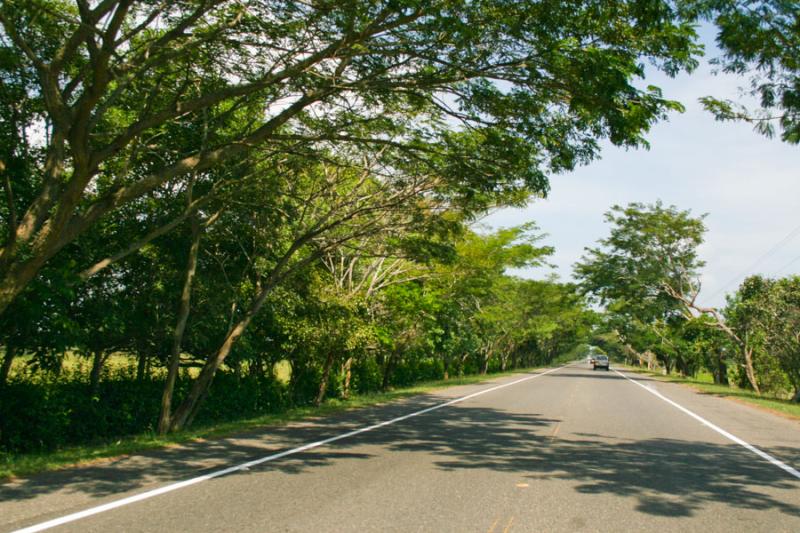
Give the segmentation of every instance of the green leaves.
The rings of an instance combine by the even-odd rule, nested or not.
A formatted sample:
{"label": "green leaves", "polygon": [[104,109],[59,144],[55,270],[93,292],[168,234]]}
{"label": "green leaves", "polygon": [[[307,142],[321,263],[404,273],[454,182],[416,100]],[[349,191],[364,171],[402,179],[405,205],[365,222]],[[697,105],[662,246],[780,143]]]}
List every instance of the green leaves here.
{"label": "green leaves", "polygon": [[606,221],[612,224],[610,236],[600,242],[603,248],[587,249],[588,254],[576,266],[577,275],[584,280],[585,289],[596,294],[604,302],[623,297],[631,301],[658,297],[665,285],[687,289],[691,287],[703,263],[697,256],[697,246],[702,243],[705,227],[702,221],[705,215],[694,218],[689,211],[680,211],[675,206],[665,207],[658,202],[652,205],[633,203],[625,207],[615,206],[606,214]]}
{"label": "green leaves", "polygon": [[[699,270],[705,264],[698,258],[697,248],[702,242],[705,229],[702,216],[694,218],[689,211],[683,211],[674,206],[665,207],[659,202],[652,205],[633,203],[624,207],[614,206],[606,215],[606,221],[612,225],[609,237],[600,241],[600,247],[590,249],[575,266],[575,273],[584,292],[590,294],[613,315],[619,318],[617,324],[621,333],[630,335],[630,340],[641,334],[641,327],[656,327],[682,315],[682,304],[673,294],[694,295],[699,288],[698,282]],[[652,341],[646,340],[638,346],[649,349]]]}
{"label": "green leaves", "polygon": [[771,279],[758,276],[751,276],[744,280],[736,292],[729,299],[725,312],[726,318],[731,326],[736,329],[740,336],[747,339],[755,354],[755,371],[763,388],[779,393],[784,392],[783,374],[794,389],[795,401],[800,401],[800,336],[800,277],[795,276],[779,279]]}
{"label": "green leaves", "polygon": [[[644,58],[656,62],[669,73],[692,68],[697,51],[691,23],[667,1],[529,2],[444,0],[433,2],[371,2],[352,0],[346,6],[288,0],[248,2],[247,9],[234,2],[133,3],[121,10],[111,1],[84,10],[59,0],[4,3],[0,11],[4,28],[0,61],[4,79],[21,86],[40,103],[20,127],[48,124],[45,137],[50,160],[30,159],[33,169],[15,176],[14,189],[29,191],[19,197],[17,211],[31,223],[4,249],[9,299],[31,280],[12,272],[34,272],[66,245],[124,209],[142,209],[150,198],[150,211],[167,211],[172,194],[194,178],[212,193],[218,183],[241,178],[221,171],[225,165],[255,156],[274,166],[295,154],[332,153],[355,160],[390,146],[393,151],[392,173],[437,174],[444,184],[436,193],[473,215],[495,205],[519,205],[531,195],[546,195],[549,175],[593,160],[602,137],[624,146],[644,146],[646,130],[677,105],[638,87]],[[15,253],[31,243],[38,243],[29,257]],[[34,149],[30,136],[22,136],[28,152]]]}
{"label": "green leaves", "polygon": [[700,99],[704,106],[719,120],[739,120],[750,122],[759,133],[772,137],[779,128],[782,140],[792,144],[800,144],[800,28],[797,3],[791,0],[696,0],[687,3],[715,23],[718,29],[717,42],[723,53],[721,57],[715,58],[711,61],[720,66],[722,71],[749,77],[749,86],[745,91],[759,102],[760,108],[751,111],[743,105],[729,100],[721,100],[710,96]]}

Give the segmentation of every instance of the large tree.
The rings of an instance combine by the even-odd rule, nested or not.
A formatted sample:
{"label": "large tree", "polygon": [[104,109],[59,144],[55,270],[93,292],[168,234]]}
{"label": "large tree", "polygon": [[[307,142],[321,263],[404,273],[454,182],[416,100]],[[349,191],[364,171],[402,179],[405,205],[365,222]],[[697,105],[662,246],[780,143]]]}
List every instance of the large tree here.
{"label": "large tree", "polygon": [[[694,66],[697,49],[691,21],[679,17],[671,2],[655,0],[592,2],[510,2],[495,0],[298,2],[293,0],[150,2],[139,0],[6,0],[0,7],[0,51],[4,101],[35,102],[23,113],[8,112],[19,134],[3,135],[14,142],[0,163],[7,200],[2,208],[0,260],[0,313],[10,304],[56,254],[120,210],[185,193],[190,179],[257,150],[274,162],[300,149],[319,151],[336,145],[400,146],[459,185],[466,195],[479,196],[507,185],[545,191],[545,174],[593,159],[600,137],[621,145],[638,145],[653,122],[678,105],[663,98],[658,88],[640,88],[646,58],[670,74]],[[158,208],[153,216],[140,216],[141,236],[125,242],[123,256],[176,224]],[[202,122],[206,132],[191,143],[171,141]],[[199,198],[176,216],[184,218],[202,202]],[[76,265],[76,274],[91,265]],[[230,121],[237,113],[248,119]]]}
{"label": "large tree", "polygon": [[[171,390],[165,389],[161,420],[162,431],[179,429],[190,423],[197,412],[217,371],[231,353],[274,290],[289,277],[314,264],[337,248],[368,236],[390,240],[415,230],[431,229],[447,210],[450,195],[438,175],[414,175],[410,172],[384,172],[388,150],[358,167],[347,166],[341,159],[335,164],[332,158],[316,165],[307,165],[304,158],[293,158],[276,168],[265,168],[258,173],[261,177],[233,198],[213,230],[221,236],[216,252],[225,247],[218,261],[230,264],[243,263],[238,269],[229,269],[227,276],[235,289],[229,293],[230,319],[218,325],[217,345],[207,348],[200,374],[179,406],[171,414]],[[187,321],[186,292],[191,290],[191,249],[178,326],[175,331],[174,346],[180,347],[180,321]],[[174,347],[170,370],[175,375],[180,349]],[[400,161],[391,160],[400,169]]]}
{"label": "large tree", "polygon": [[699,271],[704,263],[698,258],[697,249],[702,242],[705,229],[702,217],[692,216],[691,212],[657,202],[653,205],[634,203],[624,207],[614,206],[606,215],[606,221],[611,224],[610,236],[600,241],[600,247],[590,249],[575,266],[575,273],[584,291],[591,294],[612,313],[622,318],[619,322],[623,336],[628,330],[627,341],[641,336],[641,327],[649,328],[648,337],[653,335],[666,341],[663,330],[673,318],[682,316],[686,306],[679,297],[690,294],[695,295],[699,289]]}

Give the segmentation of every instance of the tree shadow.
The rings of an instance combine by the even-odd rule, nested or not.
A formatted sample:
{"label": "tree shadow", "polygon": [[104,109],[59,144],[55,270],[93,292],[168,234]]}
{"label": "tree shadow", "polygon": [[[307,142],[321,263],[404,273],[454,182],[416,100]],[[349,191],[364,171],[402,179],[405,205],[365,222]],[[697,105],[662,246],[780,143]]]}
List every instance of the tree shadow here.
{"label": "tree shadow", "polygon": [[[726,445],[666,438],[624,439],[606,435],[585,433],[569,435],[569,439],[552,438],[553,428],[560,420],[531,413],[522,413],[462,403],[370,431],[304,453],[265,463],[232,475],[252,475],[272,469],[297,476],[345,460],[369,460],[375,451],[364,452],[364,445],[396,451],[433,455],[435,466],[442,471],[481,470],[512,473],[535,481],[566,480],[573,483],[577,492],[588,494],[610,494],[635,500],[637,511],[650,515],[676,517],[691,516],[709,502],[732,507],[776,511],[800,518],[800,501],[783,501],[768,492],[778,490],[794,490],[800,496],[800,482],[735,444]],[[178,448],[159,450],[98,465],[72,469],[0,485],[0,501],[22,500],[61,490],[101,497],[180,480],[334,436],[442,403],[442,397],[423,395],[398,402],[281,427],[272,427],[209,442],[194,442]],[[770,450],[780,458],[798,453],[792,446]],[[586,373],[560,374],[561,378],[587,377]],[[607,378],[623,379],[613,374]]]}
{"label": "tree shadow", "polygon": [[[441,403],[443,399],[428,395],[421,395],[380,406],[343,412],[323,417],[313,417],[284,426],[264,427],[241,432],[229,437],[210,440],[200,439],[173,446],[107,459],[100,459],[96,462],[26,477],[0,481],[0,515],[3,502],[28,499],[51,493],[62,491],[68,494],[85,494],[99,498],[182,480],[201,475],[317,441]],[[349,458],[367,459],[370,455],[326,448],[322,450],[293,455],[286,459],[268,463],[271,468],[294,474],[338,460]]]}
{"label": "tree shadow", "polygon": [[[646,514],[671,517],[691,516],[706,503],[722,503],[734,508],[775,510],[800,518],[800,484],[788,474],[733,443],[729,445],[664,438],[627,440],[609,436],[588,434],[574,435],[568,440],[553,438],[536,429],[549,421],[533,415],[510,414],[491,410],[460,407],[439,423],[418,428],[409,424],[392,429],[393,439],[384,439],[389,450],[428,450],[440,457],[435,463],[441,470],[478,469],[513,473],[535,480],[570,480],[577,483],[576,491],[588,494],[609,494],[636,499],[636,510]],[[798,497],[790,502],[780,500],[762,490],[792,489]],[[783,447],[770,450],[779,457],[795,456],[797,449]]]}
{"label": "tree shadow", "polygon": [[[470,407],[463,405],[446,410],[446,416],[424,416],[360,435],[355,439],[343,441],[315,454],[334,460],[337,451],[369,444],[392,451],[434,454],[437,467],[445,472],[466,469],[513,473],[534,480],[568,480],[577,483],[574,490],[586,494],[610,494],[636,500],[635,510],[645,514],[668,517],[689,517],[708,503],[724,504],[733,508],[777,511],[800,518],[800,483],[784,472],[736,444],[723,444],[667,438],[624,439],[606,435],[584,433],[570,436],[568,440],[551,437],[552,429],[561,420],[483,407]],[[768,493],[777,489],[797,491],[795,501],[783,501]],[[797,449],[780,446],[769,451],[778,457],[796,456]],[[270,463],[261,466],[266,469],[277,467]]]}
{"label": "tree shadow", "polygon": [[589,366],[586,372],[578,372],[574,371],[570,372],[560,371],[552,377],[591,379],[625,380],[626,379],[613,372],[614,368],[612,367],[607,372],[605,369],[593,371]]}

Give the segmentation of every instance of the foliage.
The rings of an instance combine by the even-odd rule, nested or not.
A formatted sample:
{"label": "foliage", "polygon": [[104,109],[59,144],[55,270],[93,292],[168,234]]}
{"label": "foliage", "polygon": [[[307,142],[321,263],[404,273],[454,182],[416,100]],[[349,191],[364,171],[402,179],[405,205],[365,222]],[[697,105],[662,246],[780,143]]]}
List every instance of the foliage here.
{"label": "foliage", "polygon": [[[550,281],[521,280],[505,274],[506,268],[540,264],[552,249],[538,244],[541,238],[531,224],[482,235],[464,227],[457,233],[430,233],[426,238],[441,247],[448,242],[453,252],[440,254],[441,262],[426,254],[427,264],[388,253],[403,253],[407,246],[381,242],[382,258],[363,254],[377,248],[371,234],[359,243],[366,248],[340,249],[323,262],[318,257],[270,292],[252,325],[221,366],[192,422],[201,425],[321,402],[325,398],[341,398],[455,376],[548,363],[586,338],[595,319],[573,287]],[[180,253],[168,239],[157,241],[138,254],[80,286],[80,301],[51,301],[69,309],[75,325],[64,339],[77,349],[98,350],[130,362],[126,369],[100,369],[96,382],[80,370],[49,371],[40,365],[41,355],[27,356],[25,363],[0,390],[0,444],[6,452],[46,450],[155,430],[159,413],[163,371],[165,365],[169,331],[163,325],[175,319],[175,310],[163,303],[176,300],[180,289]],[[214,349],[256,289],[259,255],[269,267],[270,256],[253,247],[268,244],[250,235],[258,225],[233,236],[212,225],[205,236],[206,253],[200,258],[192,312],[180,359],[182,367],[173,392],[177,404],[188,398],[208,351]],[[292,367],[287,383],[274,375],[274,366],[283,360]],[[34,335],[22,346],[29,355],[38,342]],[[16,414],[24,412],[38,421],[29,425]],[[64,355],[54,345],[57,368]],[[247,254],[227,252],[232,245]],[[415,238],[415,249],[424,241]]]}
{"label": "foliage", "polygon": [[[114,235],[110,242],[126,243],[110,257],[126,256],[196,212],[228,187],[239,187],[250,173],[230,172],[231,166],[255,158],[269,168],[298,153],[317,162],[332,152],[358,162],[362,155],[390,148],[392,173],[437,175],[452,205],[467,210],[504,203],[520,203],[530,192],[546,193],[547,173],[570,169],[595,158],[600,137],[622,146],[642,145],[650,126],[680,105],[664,98],[656,87],[639,88],[645,57],[671,75],[694,67],[699,49],[692,24],[669,2],[510,3],[503,1],[370,2],[355,0],[334,7],[326,2],[277,1],[160,3],[107,1],[91,6],[57,0],[8,0],[0,8],[0,54],[5,102],[31,100],[35,105],[9,119],[22,134],[7,165],[28,169],[6,177],[6,190],[17,193],[0,222],[0,312],[4,310],[65,247],[124,213],[134,216],[143,230],[130,241]],[[97,272],[92,264],[75,264],[71,272]],[[199,185],[194,198],[189,193],[193,180]],[[30,135],[39,127],[45,135]]]}
{"label": "foliage", "polygon": [[745,280],[734,295],[730,297],[725,311],[726,317],[730,323],[754,348],[754,365],[760,383],[764,389],[779,393],[791,387],[794,392],[795,401],[800,401],[800,340],[798,333],[800,326],[800,277],[796,276],[775,280],[752,275]]}
{"label": "foliage", "polygon": [[800,281],[797,276],[776,280],[753,276],[745,280],[722,311],[695,304],[701,287],[697,280],[702,263],[696,254],[705,230],[701,217],[692,218],[690,212],[656,205],[631,204],[625,208],[616,206],[605,216],[612,225],[610,237],[601,241],[602,247],[591,249],[575,267],[582,289],[607,307],[599,343],[612,346],[629,360],[653,368],[655,357],[669,374],[675,368],[685,376],[695,376],[701,368],[707,369],[718,384],[729,384],[729,377],[740,386],[780,395],[792,388],[795,400],[800,401],[799,374],[800,341],[797,334],[800,323]]}
{"label": "foliage", "polygon": [[[720,25],[745,23],[726,6],[656,0],[644,2],[348,1],[345,5],[288,0],[241,2],[85,2],[7,0],[0,7],[0,173],[6,200],[0,204],[0,338],[5,353],[0,378],[0,446],[9,451],[46,449],[145,431],[179,431],[195,422],[204,423],[413,384],[419,381],[546,364],[596,338],[612,355],[645,349],[686,374],[715,363],[720,377],[731,348],[687,314],[681,295],[696,294],[703,219],[662,204],[615,207],[607,214],[613,233],[576,266],[581,285],[516,278],[509,269],[543,266],[553,251],[533,223],[486,233],[473,222],[499,206],[519,206],[548,192],[549,176],[595,159],[602,139],[624,147],[647,146],[645,135],[653,124],[681,106],[641,82],[648,60],[669,75],[696,67],[696,18],[717,12]],[[796,380],[796,346],[780,341],[794,326],[792,310],[775,321],[767,310],[795,309],[796,289],[784,284],[746,303],[761,309],[754,339],[762,369]],[[791,72],[789,52],[744,56],[741,65],[758,60],[767,81]],[[89,376],[61,368],[67,352],[92,361]],[[744,33],[725,29],[728,59],[735,62]],[[125,375],[107,368],[112,355],[129,361]],[[781,88],[781,102],[761,100],[791,111],[791,89]],[[606,306],[606,316],[590,309],[585,294]],[[287,382],[274,376],[277,364],[291,367]],[[786,18],[783,3],[766,4],[777,16]],[[38,424],[22,424],[22,413],[37,417]]]}
{"label": "foliage", "polygon": [[717,43],[724,55],[711,61],[721,67],[723,72],[750,76],[750,86],[746,92],[757,99],[760,108],[751,111],[745,106],[729,100],[723,100],[709,96],[701,99],[706,108],[714,114],[718,120],[742,120],[752,123],[758,132],[771,137],[775,134],[775,125],[779,127],[782,140],[794,144],[800,143],[800,24],[798,24],[797,3],[792,0],[696,0],[687,3],[714,22],[718,29]]}
{"label": "foliage", "polygon": [[593,296],[598,303],[606,306],[612,325],[627,343],[641,352],[647,350],[654,352],[670,370],[683,350],[676,344],[672,330],[684,319],[682,303],[674,295],[700,290],[697,280],[703,262],[698,258],[697,248],[702,242],[704,231],[703,217],[692,217],[690,211],[683,211],[674,206],[665,207],[659,202],[651,205],[632,203],[625,207],[615,206],[606,214],[606,221],[612,225],[609,237],[600,241],[600,247],[587,249],[587,253],[574,267],[583,291]]}

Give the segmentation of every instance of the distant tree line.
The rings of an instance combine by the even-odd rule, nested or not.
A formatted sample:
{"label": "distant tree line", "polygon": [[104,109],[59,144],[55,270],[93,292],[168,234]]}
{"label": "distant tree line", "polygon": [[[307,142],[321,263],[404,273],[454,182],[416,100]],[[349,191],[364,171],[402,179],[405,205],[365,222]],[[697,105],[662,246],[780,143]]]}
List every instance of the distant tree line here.
{"label": "distant tree line", "polygon": [[715,383],[728,384],[731,379],[739,386],[800,401],[800,275],[774,279],[755,274],[745,279],[721,309],[699,305],[698,299],[700,292],[699,273],[704,264],[697,257],[697,247],[702,243],[705,230],[702,216],[696,217],[673,206],[666,207],[660,203],[649,205],[634,203],[624,207],[616,206],[606,215],[611,227],[610,237],[602,240],[599,247],[590,249],[575,268],[584,291],[606,308],[605,329],[614,332],[601,338],[631,362],[691,376],[705,368],[713,375]]}

